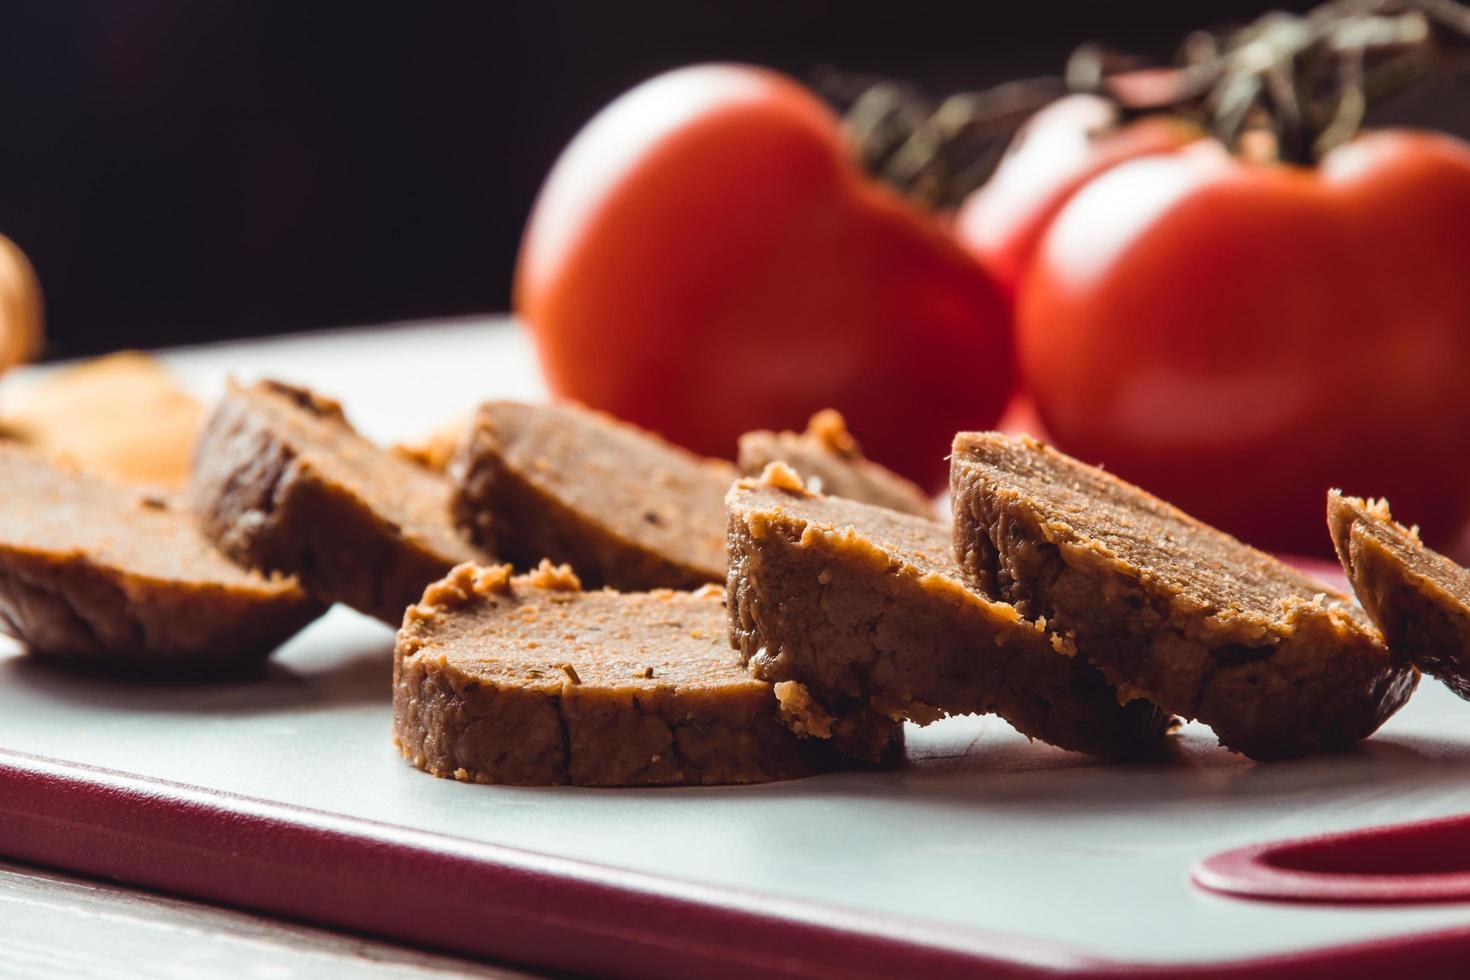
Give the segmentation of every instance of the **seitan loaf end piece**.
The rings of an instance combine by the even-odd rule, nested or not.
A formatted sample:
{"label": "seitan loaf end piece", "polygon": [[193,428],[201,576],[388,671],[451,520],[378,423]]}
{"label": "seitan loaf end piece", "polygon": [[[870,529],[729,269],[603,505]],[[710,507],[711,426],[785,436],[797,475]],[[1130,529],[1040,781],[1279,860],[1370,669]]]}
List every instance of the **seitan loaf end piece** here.
{"label": "seitan loaf end piece", "polygon": [[1333,489],[1328,496],[1328,525],[1342,566],[1365,611],[1381,629],[1390,648],[1411,660],[1420,670],[1440,679],[1462,698],[1470,699],[1470,571],[1423,545],[1415,528],[1406,527],[1394,521],[1387,502],[1348,497]]}
{"label": "seitan loaf end piece", "polygon": [[791,469],[774,463],[759,480],[742,480],[729,492],[731,636],[756,677],[787,685],[786,697],[806,710],[789,712],[816,734],[871,716],[928,723],[949,714],[998,713],[1024,734],[1065,748],[1108,756],[1127,756],[1158,747],[1171,719],[1144,700],[1120,703],[1118,692],[1068,646],[1006,604],[990,601],[964,585],[952,555],[950,527],[936,520],[810,492]]}
{"label": "seitan loaf end piece", "polygon": [[0,458],[0,629],[25,643],[34,652],[60,657],[205,672],[264,657],[322,611],[292,580],[245,571],[223,556],[200,534],[189,511],[161,493],[115,483],[51,463],[18,448],[2,448]]}
{"label": "seitan loaf end piece", "polygon": [[190,493],[203,530],[227,555],[248,566],[297,575],[306,589],[322,600],[341,602],[396,627],[426,587],[462,561],[487,561],[489,556],[457,535],[449,516],[450,486],[442,477],[373,444],[353,429],[336,402],[280,382],[264,381],[248,387],[232,384],[205,424],[196,449]]}
{"label": "seitan loaf end piece", "polygon": [[394,676],[395,740],[409,762],[436,775],[483,783],[606,786],[748,783],[800,777],[823,769],[837,757],[818,741],[797,739],[778,716],[779,705],[769,685],[748,677],[727,644],[724,599],[717,585],[683,593],[664,590],[640,593],[583,590],[570,569],[544,563],[528,576],[512,577],[511,566],[461,566],[426,591],[422,602],[408,610],[398,637]]}
{"label": "seitan loaf end piece", "polygon": [[542,559],[571,564],[586,584],[624,589],[685,588],[725,581],[723,494],[736,475],[730,463],[698,457],[646,431],[573,404],[535,405],[504,401],[484,404],[449,468],[456,487],[453,512],[462,529],[517,568],[532,568]]}
{"label": "seitan loaf end piece", "polygon": [[1348,597],[1100,469],[1083,464],[1031,438],[989,433],[960,433],[953,444],[951,489],[957,556],[972,586],[1069,635],[1112,682],[1176,714],[1209,724],[1224,745],[1258,759],[1277,759],[1346,746],[1369,735],[1406,702],[1417,682],[1417,670],[1386,647],[1379,632]]}
{"label": "seitan loaf end piece", "polygon": [[920,487],[886,468],[865,458],[858,443],[848,430],[842,415],[832,408],[813,415],[805,432],[754,431],[743,435],[739,441],[738,467],[744,475],[759,476],[770,463],[783,462],[797,472],[810,488],[826,495],[846,498],[926,517],[935,517],[934,502]]}

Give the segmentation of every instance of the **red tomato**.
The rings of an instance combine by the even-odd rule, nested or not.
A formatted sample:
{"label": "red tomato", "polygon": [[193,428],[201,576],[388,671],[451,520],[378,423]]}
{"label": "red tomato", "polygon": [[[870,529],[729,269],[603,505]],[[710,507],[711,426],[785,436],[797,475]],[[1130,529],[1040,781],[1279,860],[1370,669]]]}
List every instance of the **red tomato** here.
{"label": "red tomato", "polygon": [[517,310],[531,327],[551,390],[645,426],[702,453],[729,456],[740,433],[756,427],[801,427],[812,412],[828,405],[842,411],[870,456],[932,488],[944,484],[948,447],[955,430],[993,425],[1015,383],[1013,341],[1007,305],[990,277],[939,225],[860,173],[851,163],[833,114],[803,87],[773,72],[732,64],[679,69],[641,85],[606,108],[572,142],[546,180],[525,233],[515,284]]}
{"label": "red tomato", "polygon": [[1116,108],[1109,101],[1089,94],[1065,97],[1036,113],[1023,127],[991,179],[967,198],[956,218],[955,233],[1013,296],[1036,246],[1051,221],[1074,193],[1107,169],[1132,158],[1175,150],[1199,138],[1199,130],[1182,120],[1165,116],[1146,117],[1119,127]]}
{"label": "red tomato", "polygon": [[1212,142],[1118,166],[1085,187],[1060,212],[1043,239],[1021,285],[1017,313],[1023,374],[1050,435],[1067,451],[1099,463],[1260,546],[1306,553],[1330,549],[1323,514],[1327,488],[1390,498],[1397,516],[1423,524],[1427,541],[1447,542],[1470,517],[1470,388],[1464,377],[1470,361],[1470,145],[1434,134],[1387,131],[1363,136],[1333,152],[1315,169],[1241,162]]}

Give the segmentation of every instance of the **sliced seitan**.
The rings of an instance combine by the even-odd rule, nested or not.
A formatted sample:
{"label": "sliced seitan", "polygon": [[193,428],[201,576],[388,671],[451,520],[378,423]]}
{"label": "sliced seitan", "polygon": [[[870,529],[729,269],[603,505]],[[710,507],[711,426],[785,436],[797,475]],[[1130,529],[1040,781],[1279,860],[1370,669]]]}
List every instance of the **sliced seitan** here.
{"label": "sliced seitan", "polygon": [[1349,598],[1098,468],[1087,466],[1031,438],[988,433],[960,433],[953,444],[952,485],[956,552],[970,585],[1073,638],[1086,655],[1120,689],[1145,696],[1172,713],[1209,724],[1224,745],[1257,759],[1277,759],[1345,746],[1372,733],[1409,698],[1417,682],[1417,670],[1385,646],[1381,634]]}
{"label": "sliced seitan", "polygon": [[164,494],[87,475],[14,447],[0,450],[0,628],[38,653],[78,659],[158,666],[186,664],[188,672],[204,671],[266,656],[322,610],[291,579],[265,576],[242,569],[219,553],[199,532],[189,511]]}
{"label": "sliced seitan", "polygon": [[920,487],[888,469],[865,458],[857,441],[847,429],[842,415],[832,408],[813,415],[804,433],[757,431],[745,434],[739,441],[738,465],[743,475],[759,476],[770,463],[783,462],[795,471],[810,488],[826,495],[850,499],[927,517],[935,516],[934,502]]}
{"label": "sliced seitan", "polygon": [[341,602],[396,627],[427,585],[463,561],[488,561],[488,555],[459,536],[449,518],[450,486],[444,478],[371,443],[352,428],[336,402],[280,382],[264,381],[245,388],[233,383],[206,423],[196,449],[190,493],[203,530],[226,554],[247,566],[297,575],[307,590],[324,601]]}
{"label": "sliced seitan", "polygon": [[929,722],[954,714],[997,713],[1023,733],[1066,748],[1109,756],[1127,756],[1157,746],[1171,719],[1144,700],[1121,702],[1117,691],[1072,648],[1004,603],[990,601],[964,585],[952,555],[950,527],[936,520],[810,492],[791,469],[773,463],[759,480],[742,480],[729,492],[731,635],[755,676],[776,683],[793,716],[809,734],[842,734],[842,726],[856,722],[871,730],[871,717]]}
{"label": "sliced seitan", "polygon": [[807,776],[837,759],[821,742],[796,738],[782,721],[772,687],[748,676],[727,644],[727,616],[720,588],[710,585],[692,593],[584,591],[570,569],[544,564],[528,576],[512,577],[511,566],[462,566],[427,590],[421,603],[408,610],[397,642],[394,678],[395,739],[404,756],[416,766],[438,776],[483,783],[606,786],[748,783]]}
{"label": "sliced seitan", "polygon": [[519,568],[533,568],[542,558],[571,565],[588,585],[622,589],[688,588],[725,579],[723,495],[736,474],[730,463],[698,457],[641,429],[572,404],[535,405],[505,401],[484,404],[449,469],[456,485],[454,508],[457,521],[472,538]]}
{"label": "sliced seitan", "polygon": [[1405,527],[1393,519],[1387,502],[1344,496],[1335,489],[1328,496],[1328,525],[1342,566],[1368,616],[1380,627],[1390,648],[1411,660],[1421,670],[1441,680],[1462,698],[1470,699],[1470,571],[1422,544],[1416,528]]}

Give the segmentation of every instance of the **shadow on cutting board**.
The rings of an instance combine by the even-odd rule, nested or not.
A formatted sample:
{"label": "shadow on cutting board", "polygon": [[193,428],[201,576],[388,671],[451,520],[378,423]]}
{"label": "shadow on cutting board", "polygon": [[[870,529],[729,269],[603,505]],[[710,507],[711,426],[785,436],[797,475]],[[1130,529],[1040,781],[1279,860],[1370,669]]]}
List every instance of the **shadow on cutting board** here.
{"label": "shadow on cutting board", "polygon": [[[1406,803],[1418,795],[1465,788],[1466,808],[1470,810],[1470,740],[1408,732],[1383,733],[1346,751],[1281,762],[1257,763],[1218,746],[1208,729],[1189,725],[1160,758],[1136,762],[1110,763],[1024,739],[998,719],[952,719],[923,730],[910,729],[907,759],[895,770],[839,773],[737,790],[768,799],[806,796],[819,786],[823,797],[902,801],[941,808],[1005,810],[1039,813],[1083,808],[1100,816],[1176,808],[1183,812],[1202,806],[1215,813],[1258,811],[1263,802],[1291,807],[1312,807],[1324,800],[1398,799]],[[687,797],[720,789],[684,791]]]}
{"label": "shadow on cutting board", "polygon": [[101,669],[19,654],[0,659],[0,684],[36,697],[122,713],[153,712],[218,716],[247,716],[299,710],[303,708],[391,702],[393,634],[365,619],[348,633],[339,623],[330,644],[321,643],[311,628],[284,646],[274,658],[222,676],[149,676],[118,669]]}

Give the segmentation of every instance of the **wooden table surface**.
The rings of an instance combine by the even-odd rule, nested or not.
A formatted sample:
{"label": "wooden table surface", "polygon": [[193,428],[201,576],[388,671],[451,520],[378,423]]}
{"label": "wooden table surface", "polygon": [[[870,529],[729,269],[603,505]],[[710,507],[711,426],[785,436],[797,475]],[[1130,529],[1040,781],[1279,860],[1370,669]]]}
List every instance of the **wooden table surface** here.
{"label": "wooden table surface", "polygon": [[338,980],[426,980],[445,977],[518,978],[529,974],[408,949],[381,942],[25,866],[0,862],[0,978],[53,980],[149,980],[328,977]]}

